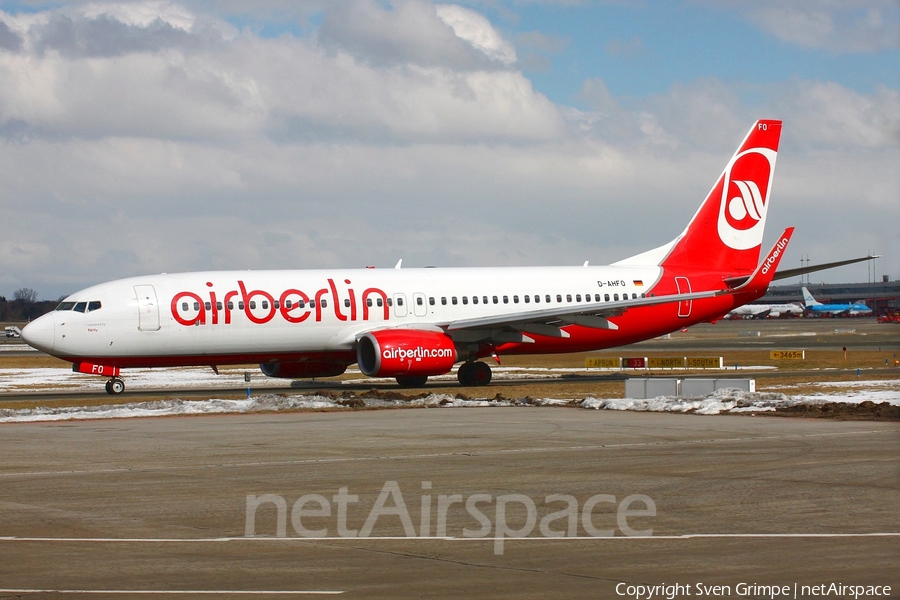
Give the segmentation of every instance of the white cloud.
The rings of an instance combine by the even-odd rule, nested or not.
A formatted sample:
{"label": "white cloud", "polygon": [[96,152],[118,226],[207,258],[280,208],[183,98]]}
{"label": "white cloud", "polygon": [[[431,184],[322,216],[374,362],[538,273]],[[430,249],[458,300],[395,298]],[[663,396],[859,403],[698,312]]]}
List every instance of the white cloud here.
{"label": "white cloud", "polygon": [[795,0],[791,2],[776,0],[746,0],[736,3],[729,2],[725,6],[738,9],[751,21],[785,41],[809,48],[826,48],[841,52],[864,52],[900,47],[900,4],[894,0]]}
{"label": "white cloud", "polygon": [[481,51],[490,58],[505,64],[511,64],[516,62],[516,55],[515,48],[498,33],[484,16],[476,12],[457,5],[436,5],[436,11],[441,20],[451,27],[457,36],[467,41],[475,48]]}

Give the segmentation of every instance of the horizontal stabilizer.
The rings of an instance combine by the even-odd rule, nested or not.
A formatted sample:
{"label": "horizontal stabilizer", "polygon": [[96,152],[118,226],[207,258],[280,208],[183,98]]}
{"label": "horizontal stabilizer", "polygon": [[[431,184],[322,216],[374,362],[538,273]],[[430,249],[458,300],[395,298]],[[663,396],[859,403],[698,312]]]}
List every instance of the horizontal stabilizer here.
{"label": "horizontal stabilizer", "polygon": [[775,274],[773,280],[780,280],[819,271],[876,259],[881,257],[881,255],[867,255],[869,256],[827,263],[799,268],[790,269],[779,271]]}

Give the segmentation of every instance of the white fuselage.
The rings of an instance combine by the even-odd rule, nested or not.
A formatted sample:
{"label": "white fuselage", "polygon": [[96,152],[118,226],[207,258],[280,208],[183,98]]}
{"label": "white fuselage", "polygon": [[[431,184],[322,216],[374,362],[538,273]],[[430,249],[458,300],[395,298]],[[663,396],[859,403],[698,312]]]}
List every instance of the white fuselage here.
{"label": "white fuselage", "polygon": [[84,303],[85,310],[56,310],[30,326],[30,343],[59,357],[126,360],[157,357],[198,357],[201,363],[213,362],[256,361],[259,355],[351,351],[360,333],[379,328],[433,328],[442,323],[565,306],[638,297],[650,289],[663,273],[660,267],[574,267],[452,268],[273,271],[223,271],[156,275],[119,280],[87,288],[65,299],[64,305]]}

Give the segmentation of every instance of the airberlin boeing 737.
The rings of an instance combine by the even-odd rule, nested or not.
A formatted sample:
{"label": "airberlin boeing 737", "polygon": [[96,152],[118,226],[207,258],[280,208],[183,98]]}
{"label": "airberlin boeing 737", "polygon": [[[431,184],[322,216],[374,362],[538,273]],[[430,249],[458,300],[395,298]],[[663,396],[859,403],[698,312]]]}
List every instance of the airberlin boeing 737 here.
{"label": "airberlin boeing 737", "polygon": [[458,379],[464,385],[486,385],[491,379],[490,365],[477,359],[505,355],[588,351],[633,343],[717,318],[764,295],[794,230],[788,227],[759,262],[781,129],[781,121],[760,120],[748,134],[683,232],[668,244],[607,266],[484,268],[375,269],[344,270],[228,271],[164,274],[118,280],[85,289],[66,298],[56,309],[26,326],[21,335],[32,347],[73,363],[73,370],[107,377],[107,392],[122,393],[121,368],[259,363],[265,376],[299,378],[337,376],[355,362],[366,376],[393,377],[403,386],[420,386],[430,376],[448,373],[459,362]]}

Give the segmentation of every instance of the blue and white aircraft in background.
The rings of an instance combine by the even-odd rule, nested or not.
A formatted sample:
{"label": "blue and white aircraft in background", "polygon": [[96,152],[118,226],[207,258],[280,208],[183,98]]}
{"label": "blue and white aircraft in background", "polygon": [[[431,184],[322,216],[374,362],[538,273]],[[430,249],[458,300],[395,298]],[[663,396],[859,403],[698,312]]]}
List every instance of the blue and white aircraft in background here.
{"label": "blue and white aircraft in background", "polygon": [[870,315],[873,310],[866,305],[861,303],[835,304],[824,304],[816,301],[806,287],[801,287],[802,293],[806,310],[813,315],[822,316],[826,315],[839,316],[857,316]]}

